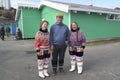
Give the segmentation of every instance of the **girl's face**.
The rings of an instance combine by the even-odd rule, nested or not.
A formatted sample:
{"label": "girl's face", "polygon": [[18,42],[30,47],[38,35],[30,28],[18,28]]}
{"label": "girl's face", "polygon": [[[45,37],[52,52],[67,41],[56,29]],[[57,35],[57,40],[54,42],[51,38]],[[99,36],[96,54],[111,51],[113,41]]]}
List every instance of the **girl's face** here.
{"label": "girl's face", "polygon": [[45,21],[42,25],[42,30],[46,30],[48,26],[48,23],[46,22]]}
{"label": "girl's face", "polygon": [[78,26],[74,23],[73,24],[72,22],[71,27],[73,30],[77,30]]}

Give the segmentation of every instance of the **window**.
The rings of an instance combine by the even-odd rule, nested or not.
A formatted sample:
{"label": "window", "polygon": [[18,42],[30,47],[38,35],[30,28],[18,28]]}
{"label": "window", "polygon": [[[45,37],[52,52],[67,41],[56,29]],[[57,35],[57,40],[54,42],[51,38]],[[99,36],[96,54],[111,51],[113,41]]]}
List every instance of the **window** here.
{"label": "window", "polygon": [[120,15],[110,14],[112,15],[107,15],[107,19],[110,20],[120,20]]}

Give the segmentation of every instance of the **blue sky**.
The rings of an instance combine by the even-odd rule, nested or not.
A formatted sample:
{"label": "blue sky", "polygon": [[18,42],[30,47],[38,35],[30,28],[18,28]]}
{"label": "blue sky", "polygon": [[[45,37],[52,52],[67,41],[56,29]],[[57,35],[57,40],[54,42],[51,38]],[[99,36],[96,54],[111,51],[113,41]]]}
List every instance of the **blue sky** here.
{"label": "blue sky", "polygon": [[[120,0],[52,0],[55,1],[65,2],[74,3],[86,5],[91,5],[92,4],[94,6],[103,7],[107,8],[111,8],[120,7]],[[12,6],[16,6],[17,2],[21,1],[22,2],[27,2],[28,1],[33,3],[33,2],[37,4],[38,2],[39,4],[40,0],[11,0]]]}

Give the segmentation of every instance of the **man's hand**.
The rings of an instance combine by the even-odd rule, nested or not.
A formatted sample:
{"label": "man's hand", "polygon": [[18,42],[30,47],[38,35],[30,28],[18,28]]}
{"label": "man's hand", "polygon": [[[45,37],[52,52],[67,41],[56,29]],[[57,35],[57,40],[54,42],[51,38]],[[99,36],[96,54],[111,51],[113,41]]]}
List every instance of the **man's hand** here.
{"label": "man's hand", "polygon": [[68,41],[65,41],[65,43],[68,47]]}
{"label": "man's hand", "polygon": [[50,53],[52,53],[54,49],[54,46],[52,45],[49,50]]}

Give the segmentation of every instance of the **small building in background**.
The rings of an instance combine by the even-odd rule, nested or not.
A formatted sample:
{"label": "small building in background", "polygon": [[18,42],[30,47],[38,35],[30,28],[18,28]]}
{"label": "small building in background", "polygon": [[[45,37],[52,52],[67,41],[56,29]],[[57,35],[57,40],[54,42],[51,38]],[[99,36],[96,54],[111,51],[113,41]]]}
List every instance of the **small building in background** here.
{"label": "small building in background", "polygon": [[3,0],[0,0],[0,7],[3,7]]}
{"label": "small building in background", "polygon": [[11,33],[12,35],[16,35],[17,28],[17,24],[15,23],[11,23],[10,27],[11,29]]}
{"label": "small building in background", "polygon": [[4,7],[3,8],[8,10],[9,9],[11,8],[10,0],[0,0],[0,7]]}

